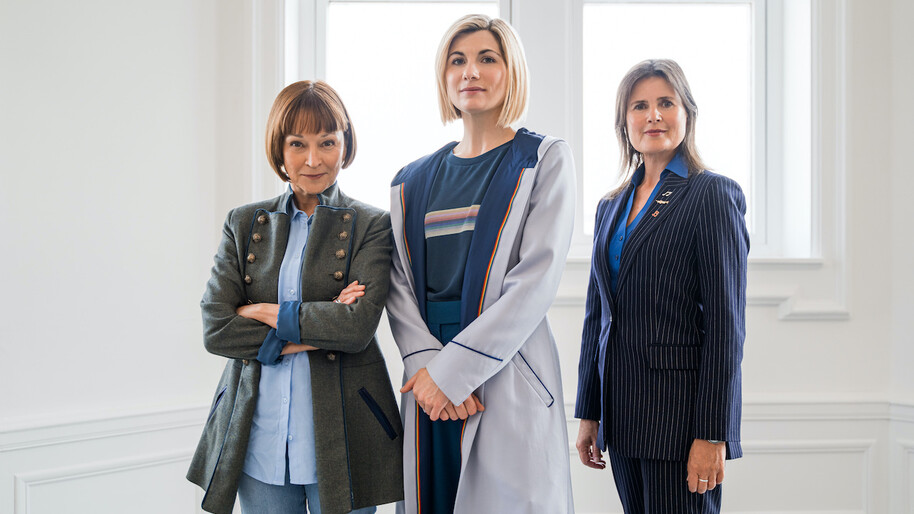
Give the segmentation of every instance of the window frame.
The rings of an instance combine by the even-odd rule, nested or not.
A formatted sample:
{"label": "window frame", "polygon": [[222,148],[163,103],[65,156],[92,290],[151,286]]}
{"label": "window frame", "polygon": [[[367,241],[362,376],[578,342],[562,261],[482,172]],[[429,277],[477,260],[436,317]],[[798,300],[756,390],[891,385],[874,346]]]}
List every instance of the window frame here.
{"label": "window frame", "polygon": [[[756,218],[765,222],[765,241],[755,234],[750,255],[749,304],[777,306],[780,319],[847,319],[848,236],[846,232],[846,135],[847,0],[811,0],[812,53],[811,58],[811,131],[810,256],[801,258],[780,257],[769,236],[773,228],[770,214],[783,212],[783,206],[773,205],[775,180],[772,170],[766,168],[771,142],[766,140],[757,158],[752,182],[755,187],[753,203],[766,206],[767,214]],[[583,43],[581,32],[584,0],[553,2],[549,0],[498,0],[499,13],[517,29],[525,45],[532,78],[530,111],[524,123],[539,132],[566,138],[576,158],[581,163],[582,73],[581,51]],[[266,192],[275,189],[275,179],[262,171],[262,123],[275,92],[283,86],[284,67],[282,42],[285,30],[283,13],[289,2],[295,2],[299,24],[315,37],[304,42],[298,61],[317,77],[324,71],[321,20],[325,20],[330,0],[254,0],[251,68],[254,76],[251,88],[254,179],[251,191],[254,198],[267,196]],[[581,299],[578,276],[589,267],[591,239],[583,234],[582,203],[578,202],[573,246],[566,270],[567,285],[560,286],[558,304],[578,304]],[[771,28],[772,5],[789,0],[742,0],[766,8],[766,16],[754,16],[754,30],[775,36]],[[755,117],[754,130],[770,134],[769,113]],[[770,78],[756,74],[756,92],[772,93],[770,84],[758,84]],[[583,170],[578,169],[578,192],[582,187]],[[769,103],[756,102],[756,110],[769,108]],[[765,46],[766,63],[770,48],[770,37]],[[704,0],[708,2],[730,2],[736,0]],[[368,3],[387,0],[355,0]],[[666,2],[689,2],[685,0],[662,0]],[[443,0],[402,0],[407,2]],[[624,0],[597,0],[617,3]],[[544,90],[553,101],[546,101]]]}

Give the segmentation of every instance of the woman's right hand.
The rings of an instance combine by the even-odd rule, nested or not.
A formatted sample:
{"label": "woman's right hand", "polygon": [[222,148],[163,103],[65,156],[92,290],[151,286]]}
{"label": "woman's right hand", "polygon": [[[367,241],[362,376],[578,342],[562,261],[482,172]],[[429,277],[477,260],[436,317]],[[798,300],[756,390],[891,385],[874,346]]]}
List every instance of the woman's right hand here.
{"label": "woman's right hand", "polygon": [[585,466],[596,469],[604,469],[606,464],[602,457],[597,440],[599,422],[594,420],[581,419],[579,426],[579,433],[577,437],[576,446],[581,461]]}
{"label": "woman's right hand", "polygon": [[318,348],[307,344],[287,343],[283,348],[280,353],[280,355],[288,355],[302,352],[307,351],[317,350]]}
{"label": "woman's right hand", "polygon": [[334,300],[334,303],[339,303],[347,305],[350,305],[355,302],[357,298],[365,295],[365,285],[360,285],[357,280],[346,286]]}

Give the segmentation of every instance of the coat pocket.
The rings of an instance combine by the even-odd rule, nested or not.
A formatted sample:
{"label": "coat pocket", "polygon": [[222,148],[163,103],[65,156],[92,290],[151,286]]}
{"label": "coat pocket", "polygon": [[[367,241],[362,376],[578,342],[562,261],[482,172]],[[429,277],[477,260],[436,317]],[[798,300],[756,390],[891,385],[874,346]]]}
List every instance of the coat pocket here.
{"label": "coat pocket", "polygon": [[386,415],[374,399],[366,389],[363,387],[358,390],[358,393],[383,429],[391,440],[395,439],[397,436],[396,432]]}
{"label": "coat pocket", "polygon": [[222,387],[218,394],[213,402],[210,412],[207,418],[208,421],[213,416],[227,389],[227,385]]}
{"label": "coat pocket", "polygon": [[554,397],[520,352],[519,352],[510,360],[521,375],[543,402],[546,407],[551,407],[554,402]]}
{"label": "coat pocket", "polygon": [[701,346],[668,346],[654,345],[648,347],[648,362],[650,369],[687,370],[699,369],[701,354]]}

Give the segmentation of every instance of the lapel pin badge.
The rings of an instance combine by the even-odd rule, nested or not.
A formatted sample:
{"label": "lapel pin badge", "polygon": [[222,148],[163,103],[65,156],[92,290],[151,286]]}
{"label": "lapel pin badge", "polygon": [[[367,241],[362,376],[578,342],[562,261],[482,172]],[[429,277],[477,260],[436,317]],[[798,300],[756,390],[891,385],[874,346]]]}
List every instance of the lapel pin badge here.
{"label": "lapel pin badge", "polygon": [[653,214],[652,213],[652,217],[655,217],[656,218],[659,214],[660,211],[659,210],[655,210]]}
{"label": "lapel pin badge", "polygon": [[666,191],[660,196],[666,197],[671,196],[673,192],[671,191]]}
{"label": "lapel pin badge", "polygon": [[656,200],[656,203],[663,205],[667,204],[670,202],[666,200]]}

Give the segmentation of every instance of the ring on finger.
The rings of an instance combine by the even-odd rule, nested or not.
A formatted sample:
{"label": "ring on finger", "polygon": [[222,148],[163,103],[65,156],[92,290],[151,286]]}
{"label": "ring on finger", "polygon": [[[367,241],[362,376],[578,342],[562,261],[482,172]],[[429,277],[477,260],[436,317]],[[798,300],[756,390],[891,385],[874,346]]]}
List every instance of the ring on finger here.
{"label": "ring on finger", "polygon": [[701,482],[705,483],[709,482],[709,479],[704,479],[698,478],[699,482]]}

